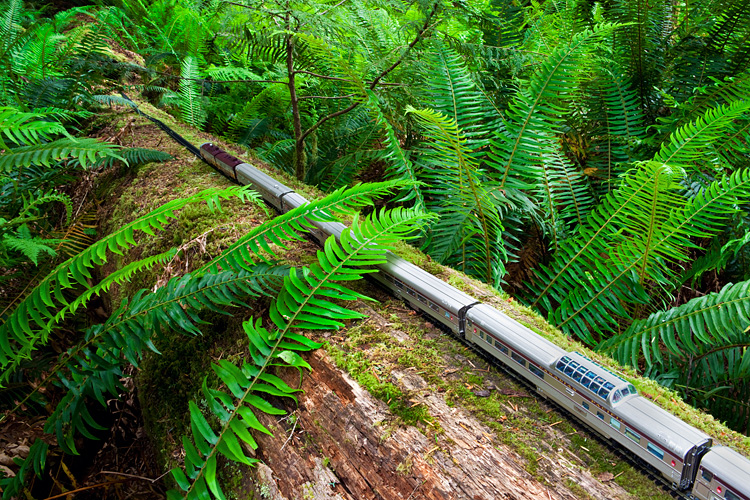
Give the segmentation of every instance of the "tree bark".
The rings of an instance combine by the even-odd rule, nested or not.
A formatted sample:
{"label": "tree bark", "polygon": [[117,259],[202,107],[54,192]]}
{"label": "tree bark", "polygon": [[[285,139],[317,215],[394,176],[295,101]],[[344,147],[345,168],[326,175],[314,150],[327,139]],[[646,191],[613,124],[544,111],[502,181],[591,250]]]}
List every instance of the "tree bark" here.
{"label": "tree bark", "polygon": [[[632,498],[614,482],[604,484],[570,461],[578,460],[575,456],[539,457],[548,485],[544,485],[524,470],[522,458],[510,448],[495,441],[492,431],[462,409],[449,407],[442,394],[429,391],[425,381],[411,370],[394,371],[391,378],[418,404],[425,404],[445,431],[432,440],[414,427],[390,425],[394,420],[385,403],[374,398],[346,374],[335,367],[330,357],[321,349],[306,357],[314,370],[304,378],[298,407],[290,409],[295,417],[280,421],[269,415],[259,414],[262,423],[274,432],[274,436],[259,435],[257,457],[265,463],[254,471],[256,493],[277,500],[381,500],[400,499],[405,500],[516,499],[572,500],[580,497],[566,486],[566,481],[573,481],[593,499]],[[290,385],[299,381],[297,371],[290,371],[285,378]]]}
{"label": "tree bark", "polygon": [[287,85],[289,90],[293,119],[293,125],[295,140],[294,158],[295,176],[299,181],[304,181],[305,173],[305,152],[303,131],[301,125],[301,120],[299,106],[299,99],[296,92],[296,88],[294,64],[294,38],[288,34],[286,37],[286,60],[288,76],[288,81]]}

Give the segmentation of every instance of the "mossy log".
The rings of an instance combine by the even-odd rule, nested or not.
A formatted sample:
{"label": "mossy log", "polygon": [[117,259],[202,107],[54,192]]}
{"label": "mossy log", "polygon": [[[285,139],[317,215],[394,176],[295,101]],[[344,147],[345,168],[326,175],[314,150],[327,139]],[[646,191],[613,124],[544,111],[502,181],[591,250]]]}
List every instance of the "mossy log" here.
{"label": "mossy log", "polygon": [[[605,483],[593,478],[587,470],[557,457],[552,461],[542,454],[538,461],[544,461],[544,484],[525,470],[523,459],[509,447],[495,442],[493,432],[463,409],[450,407],[442,394],[431,390],[423,378],[411,370],[395,371],[391,374],[392,381],[409,394],[414,405],[425,405],[443,431],[430,438],[414,426],[390,425],[393,418],[385,402],[375,399],[355,381],[335,366],[331,358],[322,350],[307,356],[314,371],[304,377],[298,407],[291,409],[293,417],[279,421],[268,415],[262,417],[263,424],[274,430],[274,437],[262,435],[258,438],[260,446],[256,454],[264,463],[253,473],[256,498],[340,500],[419,499],[439,500],[456,499],[572,499],[586,497],[599,499],[632,498],[614,482]],[[287,374],[287,383],[294,383],[297,373]]]}

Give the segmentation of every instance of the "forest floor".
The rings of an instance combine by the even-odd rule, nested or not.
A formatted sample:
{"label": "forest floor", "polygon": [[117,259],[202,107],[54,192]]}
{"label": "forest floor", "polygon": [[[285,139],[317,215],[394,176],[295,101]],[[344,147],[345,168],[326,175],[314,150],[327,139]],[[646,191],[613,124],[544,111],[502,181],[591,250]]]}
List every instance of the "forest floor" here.
{"label": "forest floor", "polygon": [[[578,423],[420,315],[367,281],[360,281],[355,288],[378,302],[358,301],[353,307],[369,316],[332,334],[308,333],[325,346],[305,357],[314,369],[300,380],[297,371],[277,373],[291,384],[302,385],[298,404],[274,400],[289,412],[285,417],[263,416],[262,421],[275,435],[258,435],[260,465],[253,469],[225,463],[219,475],[229,497],[241,499],[467,499],[520,498],[559,499],[672,498],[653,481]],[[202,337],[187,337],[173,332],[156,343],[162,355],[150,355],[125,383],[130,392],[109,403],[109,425],[98,444],[85,443],[87,460],[59,461],[57,477],[70,483],[67,490],[94,486],[80,498],[157,498],[165,494],[161,481],[153,481],[182,460],[181,436],[188,434],[187,401],[200,399],[200,384],[210,372],[210,363],[219,359],[241,360],[248,351],[241,321],[265,314],[269,302],[260,300],[247,310],[235,309],[233,316],[210,316]],[[126,147],[151,147],[171,153],[176,159],[130,171],[104,173],[81,188],[100,201],[98,217],[102,234],[176,197],[189,195],[205,188],[229,186],[231,182],[167,138],[158,128],[130,110],[121,108],[101,116],[90,132],[95,136],[112,139]],[[263,208],[230,201],[219,215],[203,208],[184,210],[165,232],[143,239],[135,252],[107,263],[102,275],[142,255],[179,245],[184,252],[166,267],[146,273],[132,283],[113,290],[101,307],[104,312],[132,293],[193,269],[273,214]],[[539,333],[554,336],[566,348],[586,349],[563,339],[542,320],[506,296],[435,263],[406,246],[401,251],[425,269],[505,311]],[[0,430],[3,465],[14,456],[23,456],[23,447],[39,430],[39,421],[12,422]],[[640,390],[674,407],[742,448],[747,442],[648,382],[639,382]],[[169,116],[144,104],[144,111],[163,120],[196,145],[211,140],[249,161],[249,154],[203,133],[176,124]],[[314,261],[317,247],[308,241],[290,248],[282,258],[294,266]],[[321,194],[282,175],[280,180],[311,199]]]}

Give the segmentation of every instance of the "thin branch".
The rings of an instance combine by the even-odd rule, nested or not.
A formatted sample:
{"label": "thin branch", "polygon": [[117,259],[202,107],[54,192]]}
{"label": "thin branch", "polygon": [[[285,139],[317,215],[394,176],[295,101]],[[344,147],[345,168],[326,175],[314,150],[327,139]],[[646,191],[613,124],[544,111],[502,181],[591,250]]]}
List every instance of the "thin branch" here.
{"label": "thin branch", "polygon": [[[435,14],[440,4],[439,0],[434,5],[432,9],[425,19],[425,23],[417,33],[415,37],[397,61],[375,78],[370,85],[370,90],[374,90],[381,80],[402,63],[405,58],[411,50],[421,39],[426,30],[431,27],[430,22],[432,18]],[[326,122],[334,118],[347,113],[359,106],[364,101],[356,101],[346,108],[330,114],[322,118],[302,134],[297,141],[297,146],[301,145],[305,138]]]}
{"label": "thin branch", "polygon": [[353,81],[343,78],[339,77],[329,76],[318,74],[310,71],[304,70],[297,70],[299,71],[295,71],[295,73],[300,74],[305,74],[313,76],[324,79],[342,81],[346,81],[348,82]]}
{"label": "thin branch", "polygon": [[[299,70],[294,72],[297,74],[305,74],[323,79],[339,81],[355,83],[354,80],[338,77],[322,75],[310,71],[304,70]],[[399,83],[382,82],[377,85],[386,86],[405,86],[405,84]],[[368,81],[364,83],[371,84],[374,82]]]}
{"label": "thin branch", "polygon": [[299,98],[300,100],[305,99],[346,99],[351,98],[355,96],[355,94],[347,94],[349,95],[337,96],[300,96]]}

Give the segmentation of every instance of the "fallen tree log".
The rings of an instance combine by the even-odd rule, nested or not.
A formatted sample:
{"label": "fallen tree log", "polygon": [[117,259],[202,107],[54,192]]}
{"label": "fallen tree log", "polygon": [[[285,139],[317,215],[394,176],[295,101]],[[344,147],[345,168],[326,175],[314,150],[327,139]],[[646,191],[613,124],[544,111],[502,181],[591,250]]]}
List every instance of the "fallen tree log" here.
{"label": "fallen tree log", "polygon": [[[388,426],[393,419],[385,402],[375,399],[347,374],[336,368],[331,359],[324,351],[316,351],[307,358],[314,370],[304,378],[298,407],[291,413],[294,417],[280,421],[263,414],[264,425],[274,430],[274,436],[258,435],[260,447],[256,456],[264,461],[254,474],[256,492],[265,498],[341,500],[418,499],[440,500],[455,499],[576,499],[584,492],[591,499],[633,498],[615,483],[604,483],[591,476],[587,470],[559,457],[551,459],[543,455],[545,484],[524,470],[524,460],[508,446],[495,442],[492,431],[463,409],[448,406],[442,394],[432,391],[423,378],[409,370],[392,372],[392,379],[409,394],[414,402],[426,406],[442,428],[442,432],[432,440],[414,426]],[[297,373],[290,373],[287,381],[292,384]],[[572,482],[577,485],[575,493],[566,485]]]}

